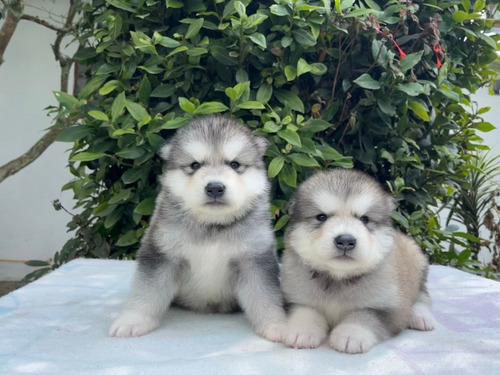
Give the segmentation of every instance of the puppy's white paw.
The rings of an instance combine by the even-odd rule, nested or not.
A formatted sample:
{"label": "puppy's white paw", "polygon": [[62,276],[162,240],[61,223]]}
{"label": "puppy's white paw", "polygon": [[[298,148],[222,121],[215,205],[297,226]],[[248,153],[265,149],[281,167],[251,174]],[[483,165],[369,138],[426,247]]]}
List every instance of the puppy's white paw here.
{"label": "puppy's white paw", "polygon": [[412,309],[412,313],[411,320],[409,324],[409,328],[417,330],[425,331],[429,331],[435,329],[435,319],[428,305],[421,303],[416,303]]}
{"label": "puppy's white paw", "polygon": [[368,328],[355,324],[347,323],[345,324],[341,324],[334,328],[330,336],[330,346],[334,349],[341,352],[353,354],[362,353],[366,352],[379,341],[374,333]]}
{"label": "puppy's white paw", "polygon": [[315,310],[306,306],[295,306],[289,316],[287,334],[284,341],[285,345],[296,348],[317,348],[323,341],[327,335],[329,327],[325,317]]}
{"label": "puppy's white paw", "polygon": [[306,330],[301,327],[290,327],[284,341],[285,345],[291,347],[300,349],[303,348],[307,348],[311,349],[316,348],[322,343],[326,336],[326,333],[321,330]]}
{"label": "puppy's white paw", "polygon": [[110,327],[108,335],[112,337],[136,337],[144,335],[150,332],[156,328],[159,324],[159,320],[146,316],[140,314],[135,312],[122,312],[113,322]]}
{"label": "puppy's white paw", "polygon": [[258,332],[261,336],[270,341],[278,343],[284,342],[283,341],[286,334],[286,324],[282,323],[271,323],[273,324],[269,324],[258,330]]}

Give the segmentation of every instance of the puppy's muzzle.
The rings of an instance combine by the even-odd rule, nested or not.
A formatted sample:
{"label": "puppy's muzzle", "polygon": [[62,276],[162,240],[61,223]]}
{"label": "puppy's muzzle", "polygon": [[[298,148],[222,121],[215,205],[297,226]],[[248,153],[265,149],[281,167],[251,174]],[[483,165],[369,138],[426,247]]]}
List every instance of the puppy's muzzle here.
{"label": "puppy's muzzle", "polygon": [[355,248],[356,244],[356,239],[351,235],[350,235],[343,234],[336,237],[335,236],[334,242],[335,246],[340,250],[344,252],[349,251]]}
{"label": "puppy's muzzle", "polygon": [[220,182],[209,182],[205,187],[205,191],[207,196],[213,198],[218,198],[224,195],[225,189],[225,185]]}

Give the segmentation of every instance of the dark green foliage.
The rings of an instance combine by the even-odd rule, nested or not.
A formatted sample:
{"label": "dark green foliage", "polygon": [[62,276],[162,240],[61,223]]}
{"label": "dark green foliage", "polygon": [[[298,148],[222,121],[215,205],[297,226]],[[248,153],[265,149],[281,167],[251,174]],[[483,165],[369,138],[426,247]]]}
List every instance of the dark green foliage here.
{"label": "dark green foliage", "polygon": [[[493,73],[486,66],[496,58],[496,38],[485,35],[494,22],[484,17],[485,3],[435,1],[268,1],[97,0],[84,6],[76,37],[81,46],[75,57],[86,67],[89,81],[76,98],[62,93],[55,93],[61,105],[56,111],[58,118],[68,118],[75,124],[63,131],[59,140],[73,143],[69,168],[75,179],[63,187],[74,190],[77,212],[68,227],[76,233],[64,252],[75,256],[124,258],[133,256],[152,212],[162,165],[156,153],[166,138],[195,115],[222,113],[237,118],[270,140],[271,146],[266,158],[272,180],[273,216],[279,240],[287,223],[286,203],[298,184],[315,171],[332,167],[355,167],[374,175],[390,189],[401,206],[394,219],[402,229],[414,236],[435,262],[448,263],[453,255],[443,253],[444,241],[461,239],[441,229],[433,209],[449,196],[467,173],[471,151],[484,147],[476,132],[492,130],[491,124],[482,121],[481,113],[471,101],[470,93],[492,81]],[[398,50],[399,46],[407,56],[403,59]]]}

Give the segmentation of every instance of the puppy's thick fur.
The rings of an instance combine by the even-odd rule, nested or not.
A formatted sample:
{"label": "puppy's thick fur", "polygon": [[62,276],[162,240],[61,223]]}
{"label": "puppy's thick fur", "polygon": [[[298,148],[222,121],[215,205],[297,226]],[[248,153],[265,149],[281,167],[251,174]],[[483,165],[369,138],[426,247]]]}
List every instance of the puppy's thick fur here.
{"label": "puppy's thick fur", "polygon": [[161,179],[162,186],[150,225],[142,240],[135,277],[130,295],[121,314],[112,324],[109,334],[116,337],[141,336],[155,329],[172,302],[189,309],[201,312],[232,312],[242,307],[257,333],[272,341],[281,341],[284,334],[285,316],[279,282],[279,271],[275,250],[275,238],[270,224],[269,203],[269,185],[265,166],[262,159],[268,145],[266,139],[253,134],[245,127],[228,118],[212,116],[196,119],[179,130],[173,138],[162,150],[161,155],[167,162],[166,170]]}
{"label": "puppy's thick fur", "polygon": [[286,244],[282,273],[282,285],[286,301],[292,304],[289,319],[289,327],[285,343],[291,347],[306,348],[318,347],[330,332],[330,345],[339,352],[360,353],[368,351],[376,343],[394,336],[407,327],[420,330],[433,330],[434,321],[430,308],[430,299],[426,289],[428,264],[418,245],[410,238],[394,230],[392,225],[391,214],[395,207],[393,199],[374,179],[358,171],[338,169],[316,174],[300,186],[290,206],[291,216],[290,224],[285,236]]}

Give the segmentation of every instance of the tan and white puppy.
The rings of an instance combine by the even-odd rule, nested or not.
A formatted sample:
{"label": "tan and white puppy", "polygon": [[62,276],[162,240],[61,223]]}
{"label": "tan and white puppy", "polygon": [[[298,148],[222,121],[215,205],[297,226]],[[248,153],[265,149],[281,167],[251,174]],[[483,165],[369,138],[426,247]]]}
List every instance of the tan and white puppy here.
{"label": "tan and white puppy", "polygon": [[247,128],[228,118],[217,116],[208,116],[196,119],[181,129],[162,150],[161,155],[167,162],[165,171],[161,178],[161,188],[150,225],[141,242],[137,268],[131,291],[122,312],[112,324],[109,332],[111,336],[123,337],[144,335],[157,327],[171,303],[200,312],[231,312],[242,308],[257,333],[271,341],[282,341],[286,328],[273,229],[270,222],[269,205],[269,183],[263,157],[269,144],[266,139],[253,133]]}
{"label": "tan and white puppy", "polygon": [[282,270],[282,286],[286,301],[291,304],[286,345],[298,348],[313,348],[319,346],[329,334],[329,345],[340,352],[361,353],[368,351],[372,346],[397,334],[406,328],[422,330],[432,330],[434,326],[430,300],[426,287],[428,264],[418,245],[411,239],[393,228],[391,214],[395,208],[395,201],[375,180],[367,175],[355,170],[337,169],[315,174],[301,185],[290,205],[291,219],[285,237],[286,245]]}

